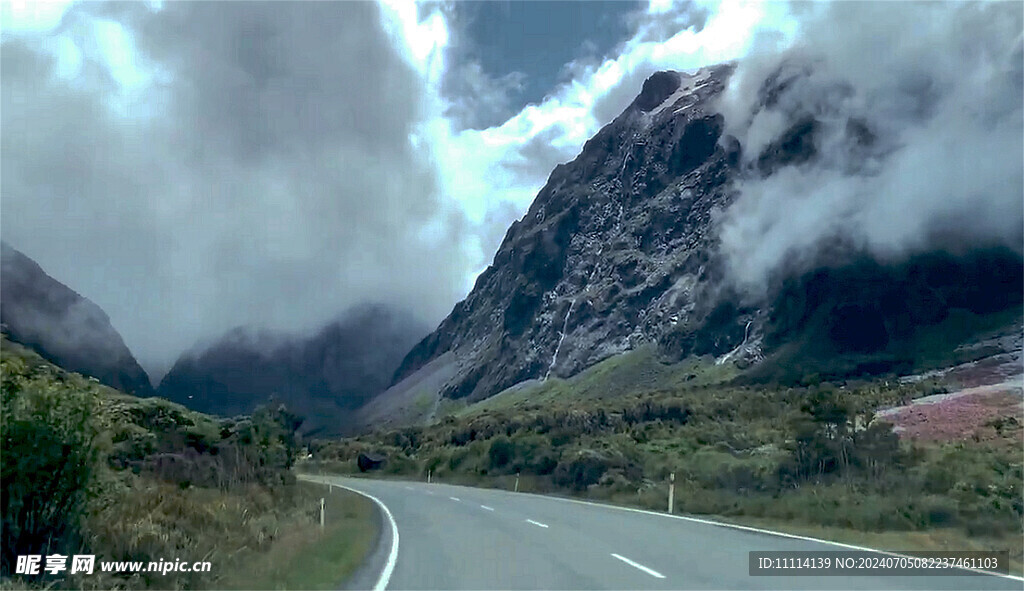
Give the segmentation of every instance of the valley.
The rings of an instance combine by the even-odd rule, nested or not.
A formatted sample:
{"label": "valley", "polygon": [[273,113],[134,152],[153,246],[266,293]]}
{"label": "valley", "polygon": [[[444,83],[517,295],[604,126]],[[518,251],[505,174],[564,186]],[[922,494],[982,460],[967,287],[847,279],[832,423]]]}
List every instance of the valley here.
{"label": "valley", "polygon": [[[1019,588],[1024,576],[1024,12],[1020,3],[382,2],[264,2],[48,3],[47,12],[4,3],[2,49],[3,239],[0,243],[0,589],[477,589],[716,588]],[[936,577],[762,577],[748,569],[753,550],[839,551],[1006,553],[1007,573]],[[32,568],[83,554],[126,565],[168,561],[214,565],[168,575],[128,568],[89,573]]]}

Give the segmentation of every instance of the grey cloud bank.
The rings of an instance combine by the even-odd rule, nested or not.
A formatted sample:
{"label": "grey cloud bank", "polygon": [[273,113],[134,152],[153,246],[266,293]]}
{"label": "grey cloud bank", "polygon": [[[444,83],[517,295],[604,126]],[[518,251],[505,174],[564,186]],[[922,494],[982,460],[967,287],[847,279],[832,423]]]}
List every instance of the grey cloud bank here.
{"label": "grey cloud bank", "polygon": [[[1024,159],[1022,113],[1022,8],[1019,3],[915,4],[841,2],[827,5],[803,6],[798,42],[785,52],[765,51],[742,61],[720,106],[730,133],[739,138],[751,173],[738,184],[739,197],[721,216],[722,249],[736,283],[755,295],[780,275],[807,270],[838,243],[886,262],[934,248],[956,252],[979,246],[1004,245],[1021,251],[1024,214],[1022,207]],[[817,122],[812,136],[817,159],[809,166],[789,166],[765,178],[756,171],[758,154],[807,117]],[[758,94],[766,78],[778,72],[775,94],[767,100]]]}
{"label": "grey cloud bank", "polygon": [[462,292],[467,264],[460,240],[461,214],[441,202],[428,150],[413,148],[408,136],[421,117],[422,82],[385,31],[378,6],[363,2],[283,3],[171,2],[155,13],[141,4],[76,5],[60,25],[73,32],[87,30],[90,13],[122,23],[133,35],[142,64],[156,73],[155,84],[141,90],[121,90],[93,53],[83,51],[81,75],[71,81],[56,77],[57,63],[38,43],[9,37],[3,44],[2,149],[3,236],[57,277],[104,308],[154,380],[192,343],[243,324],[298,331],[313,330],[358,301],[380,301],[409,309],[430,323],[442,317]]}

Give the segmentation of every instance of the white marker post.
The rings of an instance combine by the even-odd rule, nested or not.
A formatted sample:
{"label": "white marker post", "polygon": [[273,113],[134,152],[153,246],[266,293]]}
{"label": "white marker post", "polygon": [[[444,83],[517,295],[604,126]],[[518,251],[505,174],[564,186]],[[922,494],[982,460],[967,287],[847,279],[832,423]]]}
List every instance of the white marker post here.
{"label": "white marker post", "polygon": [[321,497],[320,502],[320,527],[322,531],[325,524],[325,499]]}
{"label": "white marker post", "polygon": [[428,469],[428,472],[427,483],[431,483],[431,475],[432,471]]}
{"label": "white marker post", "polygon": [[673,513],[674,503],[674,484],[675,476],[674,472],[670,474],[670,480],[668,502],[668,513],[671,514]]}
{"label": "white marker post", "polygon": [[514,488],[514,492],[518,492],[519,488],[519,484],[520,474],[518,471],[517,473]]}

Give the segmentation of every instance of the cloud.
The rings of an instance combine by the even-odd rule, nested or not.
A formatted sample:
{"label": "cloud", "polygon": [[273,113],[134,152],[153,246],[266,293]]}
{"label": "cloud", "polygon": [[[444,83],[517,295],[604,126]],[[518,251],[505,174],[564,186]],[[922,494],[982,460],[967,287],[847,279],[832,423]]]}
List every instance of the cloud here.
{"label": "cloud", "polygon": [[[460,24],[449,5],[385,0],[379,5],[352,2],[78,3],[46,35],[4,35],[2,58],[2,236],[54,275],[101,306],[144,366],[157,379],[184,349],[240,325],[292,331],[314,330],[352,304],[366,300],[384,301],[412,310],[426,322],[436,322],[470,289],[477,274],[490,262],[509,224],[525,212],[555,165],[573,159],[587,139],[631,102],[645,77],[660,69],[691,69],[744,56],[755,31],[769,23],[785,31],[786,9],[774,3],[712,2],[656,5],[631,17],[631,34],[603,60],[594,53],[564,65],[543,100],[512,113],[505,99],[521,81],[516,75],[491,77],[475,66],[453,63],[448,49],[460,43]],[[463,87],[445,86],[451,75],[463,75]]]}
{"label": "cloud", "polygon": [[[484,129],[467,129],[442,118],[435,119],[424,133],[433,147],[444,192],[463,207],[473,231],[470,240],[479,259],[471,278],[484,268],[494,254],[509,224],[523,215],[555,166],[574,158],[588,139],[616,116],[635,98],[644,80],[654,72],[666,69],[692,70],[741,57],[748,49],[753,33],[767,21],[780,30],[791,33],[785,10],[771,3],[747,3],[732,1],[657,5],[649,11],[632,15],[632,34],[612,52],[614,56],[602,61],[590,54],[564,65],[560,76],[568,80],[552,89],[541,103],[528,105],[505,121]],[[417,38],[416,28],[410,25],[407,37]]]}
{"label": "cloud", "polygon": [[[822,263],[821,252],[834,256],[836,243],[887,262],[930,249],[961,251],[978,246],[1005,245],[1020,250],[1024,236],[1022,117],[1022,7],[1013,3],[924,4],[838,3],[804,7],[798,15],[800,32],[793,46],[766,50],[741,63],[720,106],[730,133],[740,139],[750,174],[736,186],[740,196],[722,217],[722,249],[735,281],[752,294],[763,293],[773,279]],[[813,140],[816,156],[812,164],[788,166],[764,178],[755,162],[765,147],[776,141],[799,120],[817,120]],[[781,83],[769,107],[758,91],[773,74]]]}
{"label": "cloud", "polygon": [[57,0],[44,2],[13,1],[0,3],[0,18],[5,33],[19,33],[48,31],[58,26],[71,1]]}
{"label": "cloud", "polygon": [[[437,322],[462,293],[469,256],[461,241],[463,223],[461,211],[443,198],[429,150],[418,149],[411,140],[429,108],[419,63],[399,51],[377,5],[362,3],[172,3],[157,11],[143,5],[75,5],[65,16],[60,35],[77,42],[82,62],[66,79],[52,39],[5,38],[2,54],[3,238],[36,259],[47,271],[102,306],[145,366],[156,376],[197,339],[246,323],[301,331],[316,328],[348,306],[364,300],[384,301],[413,310],[422,318]],[[129,31],[131,64],[117,64],[96,47],[95,23],[112,23]],[[144,74],[138,88],[125,87],[123,75],[131,66]]]}
{"label": "cloud", "polygon": [[500,77],[489,76],[478,61],[469,61],[449,69],[442,91],[446,96],[452,97],[444,114],[459,128],[484,129],[501,123],[513,115],[511,96],[522,88],[525,75],[520,72],[512,72]]}

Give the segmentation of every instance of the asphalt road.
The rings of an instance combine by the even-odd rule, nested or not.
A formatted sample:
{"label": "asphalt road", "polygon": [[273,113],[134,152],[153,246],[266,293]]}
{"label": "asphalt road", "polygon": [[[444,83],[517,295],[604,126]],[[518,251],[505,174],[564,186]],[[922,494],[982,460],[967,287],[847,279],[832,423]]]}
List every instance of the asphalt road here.
{"label": "asphalt road", "polygon": [[[1023,589],[1021,579],[975,574],[935,576],[749,576],[748,553],[754,550],[845,550],[823,542],[785,537],[637,511],[528,494],[437,484],[330,477],[307,477],[341,485],[372,496],[385,506],[381,545],[364,570],[359,586],[393,589],[897,589]],[[393,545],[392,523],[398,534],[397,548]]]}

